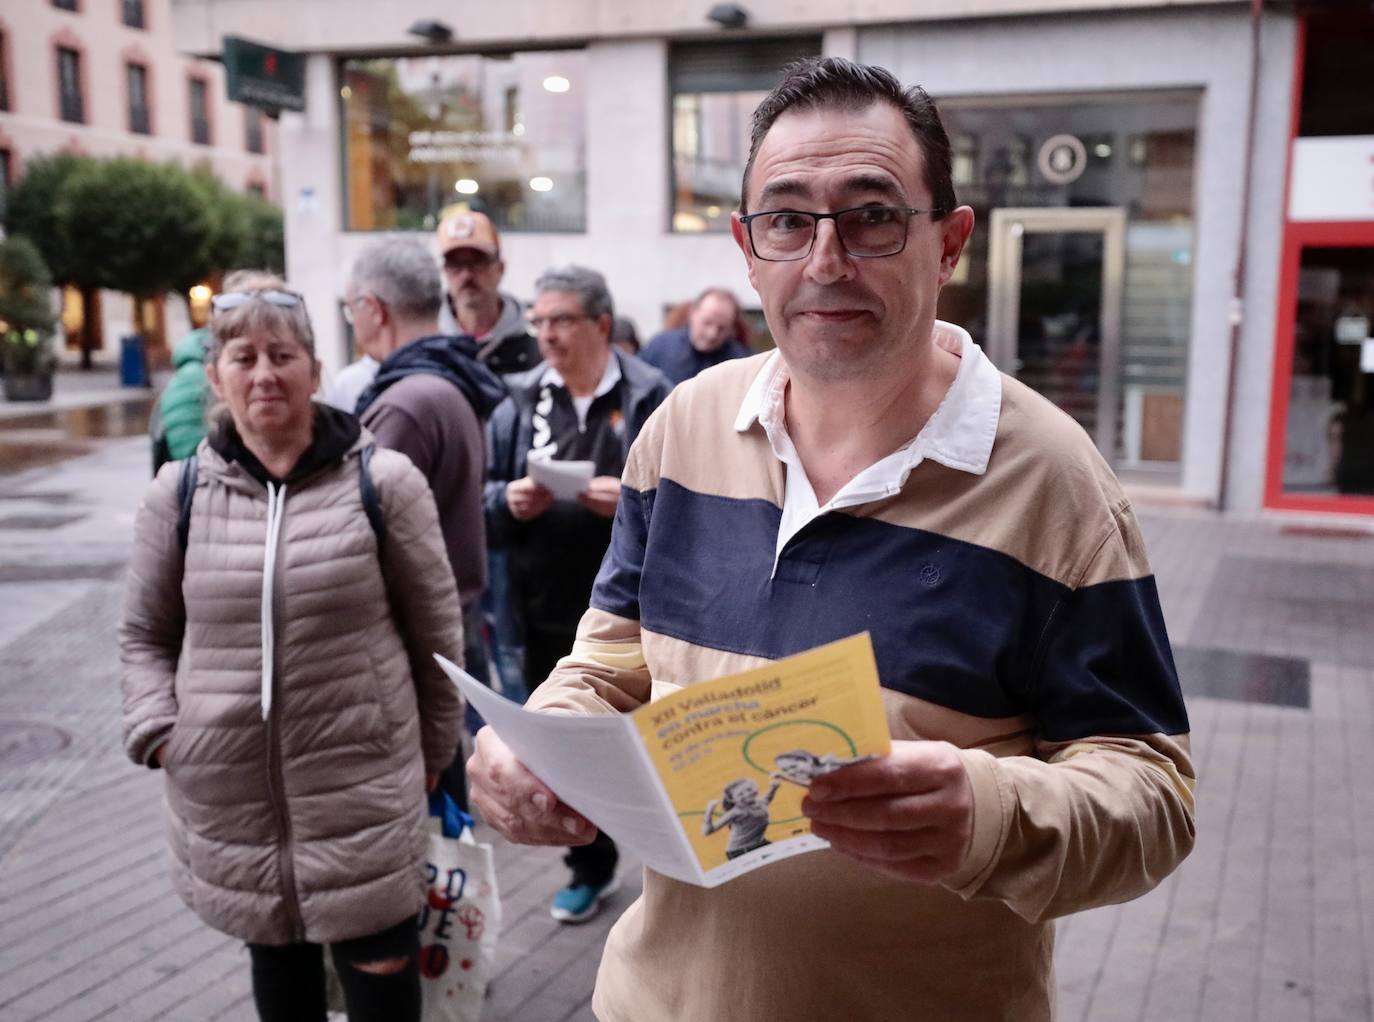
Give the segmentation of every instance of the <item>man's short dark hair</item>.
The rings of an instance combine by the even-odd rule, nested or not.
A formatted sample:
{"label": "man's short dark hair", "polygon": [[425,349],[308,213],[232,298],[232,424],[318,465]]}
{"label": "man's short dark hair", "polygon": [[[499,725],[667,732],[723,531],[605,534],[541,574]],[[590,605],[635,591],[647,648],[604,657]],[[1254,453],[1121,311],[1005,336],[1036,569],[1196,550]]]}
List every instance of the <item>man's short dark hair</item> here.
{"label": "man's short dark hair", "polygon": [[921,86],[904,87],[893,74],[880,66],[860,64],[838,57],[808,57],[783,67],[783,79],[755,109],[752,120],[750,151],[742,182],[740,210],[747,213],[747,192],[750,174],[760,145],[779,116],[792,108],[860,111],[877,102],[888,102],[904,116],[923,156],[925,182],[930,191],[938,216],[953,210],[957,204],[952,182],[952,160],[950,143],[934,103]]}

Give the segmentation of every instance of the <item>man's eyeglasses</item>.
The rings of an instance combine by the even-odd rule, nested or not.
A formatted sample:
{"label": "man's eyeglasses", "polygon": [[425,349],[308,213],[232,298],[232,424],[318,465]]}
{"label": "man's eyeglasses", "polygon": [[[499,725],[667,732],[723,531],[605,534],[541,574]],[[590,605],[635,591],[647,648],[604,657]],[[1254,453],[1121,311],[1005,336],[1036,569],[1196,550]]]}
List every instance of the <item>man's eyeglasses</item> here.
{"label": "man's eyeglasses", "polygon": [[575,314],[569,313],[560,313],[546,317],[530,316],[527,320],[531,329],[537,332],[547,325],[554,330],[561,331],[577,321],[594,318],[584,313]]}
{"label": "man's eyeglasses", "polygon": [[476,252],[471,252],[461,255],[447,256],[443,262],[447,269],[479,271],[487,268],[498,262],[496,257]]}
{"label": "man's eyeglasses", "polygon": [[891,206],[864,206],[826,213],[791,210],[765,211],[740,217],[740,222],[745,225],[755,257],[767,261],[793,261],[807,258],[813,249],[819,221],[833,220],[841,244],[847,254],[856,258],[877,258],[895,255],[903,251],[907,240],[909,220],[913,216],[927,214],[940,215],[944,210]]}
{"label": "man's eyeglasses", "polygon": [[212,310],[219,312],[227,312],[241,307],[254,300],[261,300],[278,307],[289,308],[303,304],[304,298],[299,293],[274,289],[258,291],[240,291],[224,292],[211,297]]}

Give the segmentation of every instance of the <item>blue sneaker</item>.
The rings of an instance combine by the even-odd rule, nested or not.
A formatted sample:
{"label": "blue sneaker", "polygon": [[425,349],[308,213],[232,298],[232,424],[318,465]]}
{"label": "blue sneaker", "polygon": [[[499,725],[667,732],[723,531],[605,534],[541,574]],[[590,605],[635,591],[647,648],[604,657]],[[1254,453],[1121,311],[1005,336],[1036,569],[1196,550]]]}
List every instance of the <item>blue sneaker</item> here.
{"label": "blue sneaker", "polygon": [[578,883],[576,876],[571,883],[556,893],[551,909],[551,914],[554,919],[564,923],[579,923],[591,919],[599,912],[602,902],[612,894],[618,887],[617,879],[613,876],[600,884]]}

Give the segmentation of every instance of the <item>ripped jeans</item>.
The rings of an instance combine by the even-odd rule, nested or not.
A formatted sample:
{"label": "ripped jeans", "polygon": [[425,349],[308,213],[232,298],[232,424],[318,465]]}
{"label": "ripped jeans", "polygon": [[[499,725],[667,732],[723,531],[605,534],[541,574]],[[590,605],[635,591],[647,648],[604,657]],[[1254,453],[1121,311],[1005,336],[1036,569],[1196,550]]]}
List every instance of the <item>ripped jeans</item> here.
{"label": "ripped jeans", "polygon": [[[421,1015],[420,977],[418,967],[419,940],[416,917],[411,917],[379,933],[330,944],[330,948],[344,995],[349,1022],[419,1022]],[[276,946],[249,943],[254,1001],[261,1022],[326,1022],[325,976],[322,945],[306,943]],[[365,971],[357,966],[395,961],[403,958],[407,964],[398,971],[383,973]]]}

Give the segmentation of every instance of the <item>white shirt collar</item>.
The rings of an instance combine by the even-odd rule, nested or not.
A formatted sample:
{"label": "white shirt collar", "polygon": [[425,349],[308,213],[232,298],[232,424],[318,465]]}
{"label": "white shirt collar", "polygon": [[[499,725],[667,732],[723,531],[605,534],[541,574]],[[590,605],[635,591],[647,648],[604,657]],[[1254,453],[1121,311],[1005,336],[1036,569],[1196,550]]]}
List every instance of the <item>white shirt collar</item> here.
{"label": "white shirt collar", "polygon": [[783,512],[777,539],[776,554],[810,521],[826,512],[891,497],[899,493],[911,471],[927,457],[950,468],[981,476],[986,471],[996,434],[1001,408],[1001,375],[963,328],[936,320],[933,339],[943,348],[961,357],[955,379],[935,412],[912,441],[858,473],[824,507],[820,506],[785,426],[785,395],[789,377],[785,361],[776,351],[764,364],[746,394],[734,423],[737,432],[748,431],[756,420],[767,434],[773,454],[787,467]]}
{"label": "white shirt collar", "polygon": [[[912,443],[898,451],[909,464],[907,471],[926,457],[958,470],[980,475],[986,471],[997,429],[1001,404],[1001,375],[963,328],[937,320],[934,329],[936,343],[962,358],[955,379],[939,406]],[[745,396],[734,424],[737,431],[747,431],[756,420],[762,425],[781,461],[777,440],[785,441],[785,448],[792,449],[786,432],[784,398],[789,377],[783,357],[775,351],[762,367]]]}
{"label": "white shirt collar", "polygon": [[[600,380],[591,398],[599,397],[609,392],[618,384],[622,377],[620,366],[614,351],[609,351],[606,367]],[[566,388],[566,383],[561,374],[551,366],[547,366],[541,375],[539,381],[540,385],[550,384]]]}

